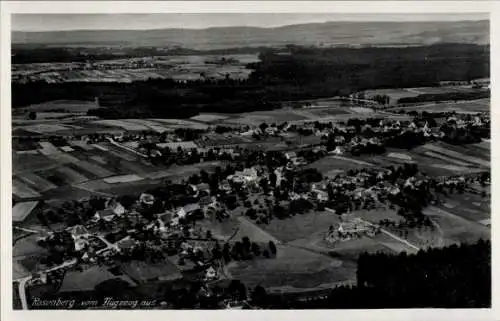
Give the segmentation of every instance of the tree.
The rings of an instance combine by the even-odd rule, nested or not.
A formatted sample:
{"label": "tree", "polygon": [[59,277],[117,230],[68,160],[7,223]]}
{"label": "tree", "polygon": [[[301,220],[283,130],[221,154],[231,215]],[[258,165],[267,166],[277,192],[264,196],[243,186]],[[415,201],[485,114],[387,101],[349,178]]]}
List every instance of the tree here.
{"label": "tree", "polygon": [[32,111],[33,112],[29,112],[28,117],[30,120],[35,120],[37,117],[37,113]]}
{"label": "tree", "polygon": [[269,248],[270,252],[274,255],[276,255],[277,251],[277,249],[275,243],[273,241],[269,241]]}
{"label": "tree", "polygon": [[257,285],[254,289],[251,294],[251,300],[254,305],[262,307],[262,306],[266,305],[267,301],[267,293],[265,289],[265,288],[260,285]]}

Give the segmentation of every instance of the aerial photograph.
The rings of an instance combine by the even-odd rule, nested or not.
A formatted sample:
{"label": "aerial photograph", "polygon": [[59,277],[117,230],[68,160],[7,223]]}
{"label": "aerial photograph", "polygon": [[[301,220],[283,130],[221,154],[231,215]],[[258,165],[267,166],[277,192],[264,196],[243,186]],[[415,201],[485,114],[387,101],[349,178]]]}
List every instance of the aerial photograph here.
{"label": "aerial photograph", "polygon": [[12,14],[11,23],[12,247],[12,290],[13,310],[344,309],[491,308],[490,19],[489,14],[203,13],[156,13],[152,14]]}

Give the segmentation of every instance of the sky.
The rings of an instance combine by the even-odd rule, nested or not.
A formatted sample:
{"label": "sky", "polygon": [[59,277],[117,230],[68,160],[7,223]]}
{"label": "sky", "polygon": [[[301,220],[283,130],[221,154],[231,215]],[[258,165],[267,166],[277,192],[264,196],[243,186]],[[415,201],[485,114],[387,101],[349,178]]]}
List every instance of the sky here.
{"label": "sky", "polygon": [[330,21],[444,21],[477,20],[488,19],[488,14],[475,13],[459,14],[352,14],[341,13],[318,14],[258,13],[211,13],[189,14],[158,13],[160,14],[13,14],[11,20],[12,31],[57,31],[80,30],[140,30],[173,28],[192,29],[201,29],[214,27],[240,26],[269,28],[295,24],[310,23],[318,23]]}

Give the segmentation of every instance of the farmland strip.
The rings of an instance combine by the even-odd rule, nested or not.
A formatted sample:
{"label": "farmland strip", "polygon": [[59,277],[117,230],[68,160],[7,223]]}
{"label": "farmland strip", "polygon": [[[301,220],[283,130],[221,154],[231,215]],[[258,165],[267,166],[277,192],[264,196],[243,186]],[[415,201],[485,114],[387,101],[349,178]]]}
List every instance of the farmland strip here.
{"label": "farmland strip", "polygon": [[425,152],[424,154],[430,157],[439,159],[447,162],[452,163],[459,166],[466,166],[464,167],[471,166],[471,164],[470,163],[466,163],[461,161],[449,158],[437,153],[431,152]]}
{"label": "farmland strip", "polygon": [[32,186],[39,191],[43,192],[57,187],[57,186],[33,173],[28,172],[18,176],[18,178],[22,181],[27,183]]}
{"label": "farmland strip", "polygon": [[488,167],[490,166],[490,162],[474,157],[464,155],[460,153],[446,149],[433,145],[424,145],[424,148],[429,149],[433,151],[461,159],[473,163],[478,164],[482,166]]}
{"label": "farmland strip", "polygon": [[57,171],[65,177],[69,179],[71,184],[77,184],[86,181],[90,180],[76,171],[68,167],[62,167],[58,168]]}
{"label": "farmland strip", "polygon": [[29,198],[42,196],[40,194],[22,182],[14,179],[12,182],[12,193],[21,198]]}

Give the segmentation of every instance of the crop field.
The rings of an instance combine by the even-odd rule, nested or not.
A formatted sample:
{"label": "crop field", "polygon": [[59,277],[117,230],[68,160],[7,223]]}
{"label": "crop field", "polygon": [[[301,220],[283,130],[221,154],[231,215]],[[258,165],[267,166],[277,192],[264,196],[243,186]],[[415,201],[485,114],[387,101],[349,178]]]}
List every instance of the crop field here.
{"label": "crop field", "polygon": [[149,119],[156,122],[161,126],[168,128],[176,129],[177,128],[187,128],[198,129],[203,130],[208,128],[209,127],[207,124],[203,124],[199,122],[192,121],[179,119]]}
{"label": "crop field", "polygon": [[109,177],[104,179],[104,182],[111,184],[120,183],[134,182],[137,181],[144,179],[143,178],[135,174],[128,174],[130,175],[125,175]]}
{"label": "crop field", "polygon": [[64,177],[68,181],[70,185],[81,183],[85,181],[90,180],[88,178],[71,168],[66,166],[61,166],[63,167],[58,167],[56,171]]}
{"label": "crop field", "polygon": [[[426,111],[429,112],[448,112],[455,111],[459,113],[469,113],[490,112],[490,99],[479,99],[477,100],[466,101],[450,102],[442,102],[424,103],[414,106],[404,107],[404,110],[407,111],[414,110],[420,112]],[[389,111],[398,111],[403,107],[396,107],[386,110]]]}
{"label": "crop field", "polygon": [[96,164],[93,164],[87,161],[82,160],[75,163],[74,164],[74,165],[82,169],[90,172],[101,178],[114,175],[114,173]]}
{"label": "crop field", "polygon": [[448,87],[442,86],[444,87],[429,87],[409,88],[405,89],[410,92],[414,92],[420,94],[436,94],[455,93],[459,93],[478,92],[482,90],[480,90],[471,88],[459,87]]}
{"label": "crop field", "polygon": [[239,117],[233,118],[229,118],[221,122],[231,124],[246,125],[255,126],[259,125],[264,122],[269,123],[277,123],[288,122],[301,121],[309,118],[294,112],[293,110],[281,110],[268,111],[244,113],[240,114],[239,113]]}
{"label": "crop field", "polygon": [[214,122],[216,122],[227,119],[230,117],[225,115],[219,114],[199,114],[199,115],[189,118],[196,121],[197,121],[209,123]]}
{"label": "crop field", "polygon": [[23,126],[23,129],[29,131],[42,134],[47,133],[51,133],[63,130],[67,130],[67,127],[65,127],[61,125],[54,124],[52,123],[48,124],[38,123],[40,124]]}
{"label": "crop field", "polygon": [[123,129],[127,131],[145,131],[149,129],[147,126],[137,124],[124,120],[97,120],[99,121],[94,121],[93,124],[103,125],[106,126],[113,127],[117,127]]}
{"label": "crop field", "polygon": [[284,246],[278,245],[277,250],[277,257],[270,259],[258,259],[249,261],[231,262],[228,267],[230,272],[235,279],[239,279],[249,287],[254,287],[259,284],[266,287],[280,288],[284,290],[296,288],[300,289],[309,288],[316,288],[326,284],[336,283],[355,279],[355,264],[347,261],[346,262],[324,255],[319,254],[306,250],[290,246]]}
{"label": "crop field", "polygon": [[40,170],[57,166],[54,161],[43,155],[39,154],[23,154],[19,155],[14,153],[12,157],[12,165],[14,174],[24,172],[36,170]]}
{"label": "crop field", "polygon": [[387,155],[388,157],[398,159],[396,160],[408,161],[412,161],[412,157],[410,155],[403,153],[393,152],[389,152]]}
{"label": "crop field", "polygon": [[58,152],[59,153],[55,153],[47,155],[48,157],[59,164],[62,164],[75,163],[79,161],[79,159],[73,156],[66,153]]}
{"label": "crop field", "polygon": [[34,173],[27,172],[17,176],[15,177],[28,184],[33,188],[40,192],[42,192],[58,187],[45,179],[39,176]]}
{"label": "crop field", "polygon": [[38,144],[42,147],[39,151],[43,154],[45,155],[56,154],[60,153],[60,152],[52,143],[48,142],[41,142]]}
{"label": "crop field", "polygon": [[431,144],[427,144],[423,146],[423,147],[428,150],[432,151],[432,152],[444,155],[449,156],[450,159],[453,158],[460,160],[462,160],[471,164],[479,165],[487,168],[490,167],[490,161],[485,160],[480,158],[471,156],[458,152],[451,150],[448,148],[443,148],[443,147]]}
{"label": "crop field", "polygon": [[33,189],[26,184],[21,181],[14,179],[12,181],[12,193],[18,197],[21,198],[33,198],[41,196],[38,192]]}

